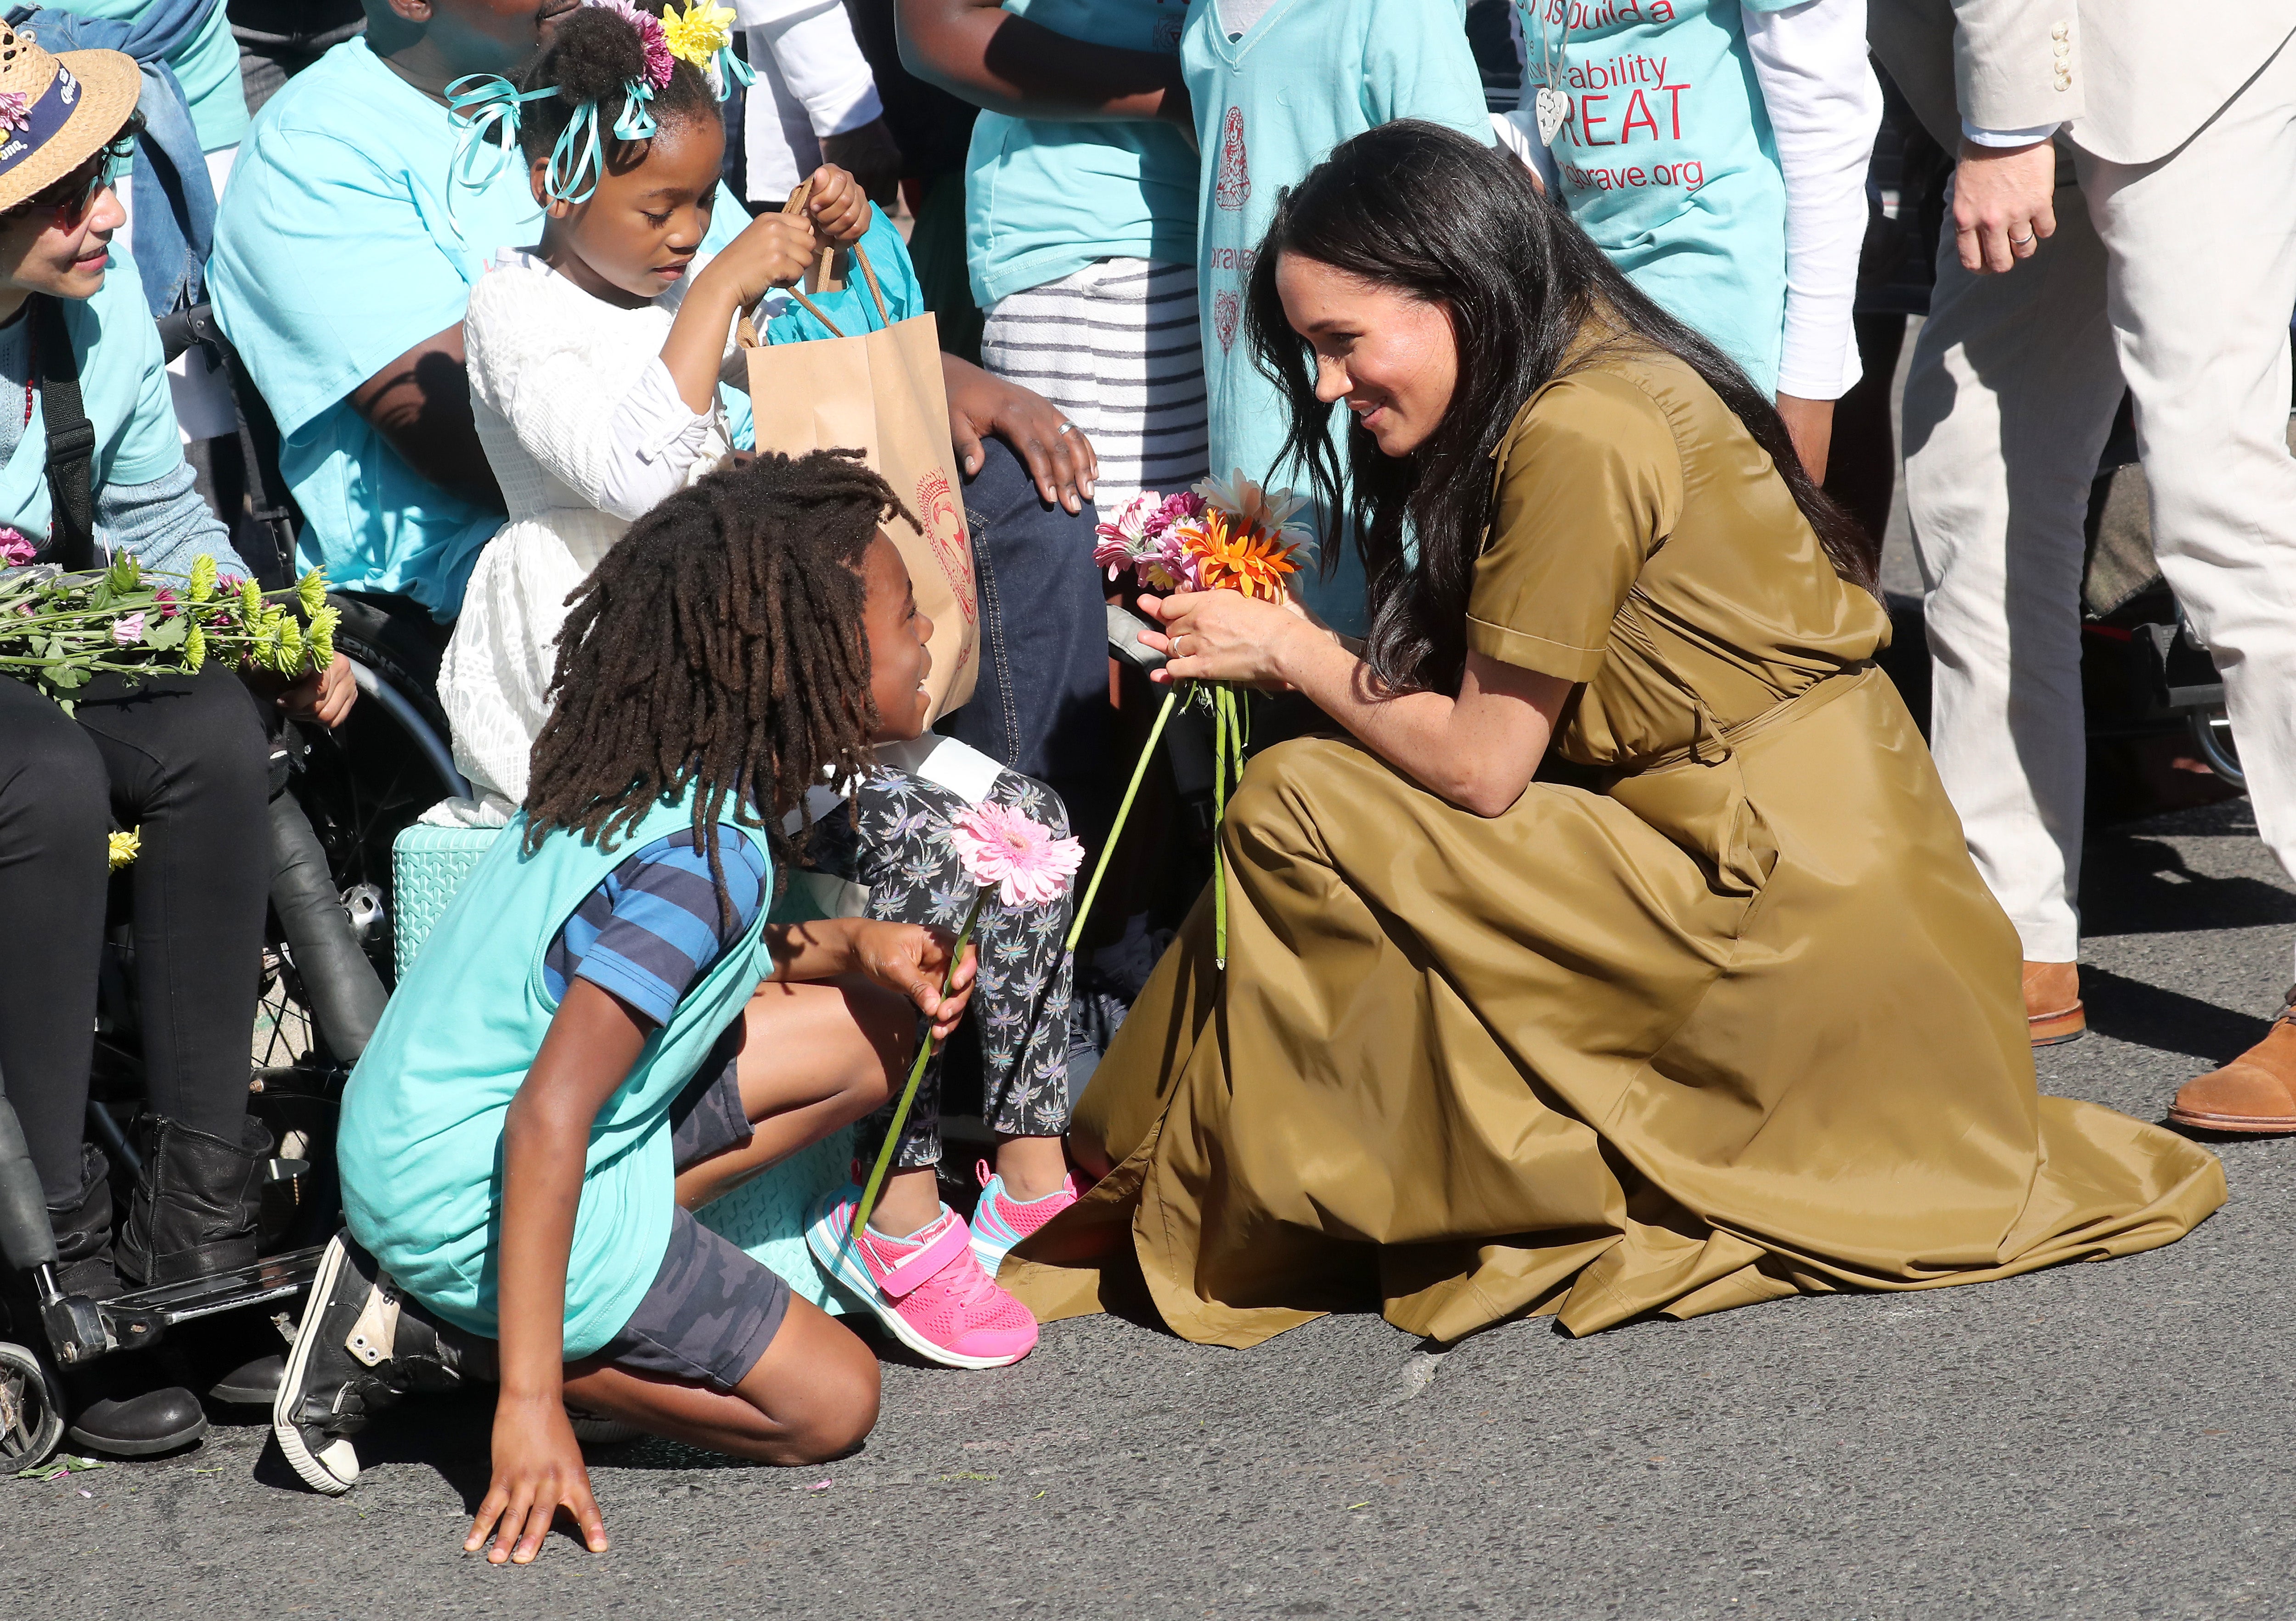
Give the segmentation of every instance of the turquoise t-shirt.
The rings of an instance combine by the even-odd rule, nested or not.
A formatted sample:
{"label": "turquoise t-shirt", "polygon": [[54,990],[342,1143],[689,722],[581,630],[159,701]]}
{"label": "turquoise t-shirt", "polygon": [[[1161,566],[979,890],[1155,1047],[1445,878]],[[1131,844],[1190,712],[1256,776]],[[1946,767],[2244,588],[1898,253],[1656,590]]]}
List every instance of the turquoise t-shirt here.
{"label": "turquoise t-shirt", "polygon": [[[472,287],[498,249],[537,242],[543,220],[520,156],[493,164],[491,146],[475,161],[479,184],[450,184],[458,130],[445,107],[412,88],[357,38],[336,46],[270,99],[241,150],[219,215],[207,280],[218,318],[279,422],[282,471],[305,517],[300,559],[340,587],[411,595],[443,621],[455,618],[479,552],[504,518],[443,490],[410,468],[349,402],[350,393],[398,356],[463,320]],[[704,248],[720,249],[750,221],[748,212],[721,186]],[[748,442],[747,397],[726,396],[736,444]]]}
{"label": "turquoise t-shirt", "polygon": [[[95,432],[93,487],[142,485],[160,479],[182,465],[183,452],[160,342],[125,241],[114,238],[101,289],[88,300],[63,300],[61,306],[79,366],[83,407]],[[30,420],[0,476],[0,522],[39,541],[50,531],[53,509],[45,471],[45,398],[34,391]]]}
{"label": "turquoise t-shirt", "polygon": [[[1123,256],[1184,263],[1194,257],[1197,160],[1182,131],[1167,124],[1142,121],[1077,123],[1028,119],[984,111],[973,126],[966,168],[968,263],[974,299],[984,310],[1004,296],[1061,279],[1099,259]],[[1004,0],[1004,9],[1062,35],[1095,45],[1165,53],[1178,51],[1188,0]]]}
{"label": "turquoise t-shirt", "polygon": [[1784,180],[1768,117],[1744,39],[1741,8],[1779,10],[1801,0],[1515,0],[1526,48],[1525,107],[1539,80],[1541,29],[1571,111],[1550,146],[1572,217],[1646,295],[1731,356],[1766,394],[1775,394],[1782,347],[1786,282]]}
{"label": "turquoise t-shirt", "polygon": [[[209,153],[239,143],[251,123],[244,96],[237,45],[231,32],[224,0],[217,0],[184,47],[167,61],[184,94],[202,149]],[[57,8],[86,17],[116,20],[132,19],[145,9],[149,0],[64,0]]]}
{"label": "turquoise t-shirt", "polygon": [[[550,944],[586,898],[630,854],[692,825],[690,808],[665,801],[607,851],[564,830],[550,833],[530,856],[523,851],[525,816],[513,818],[463,885],[391,998],[345,1090],[337,1138],[345,1220],[352,1235],[423,1306],[472,1333],[496,1339],[503,1122],[557,1010],[544,969]],[[676,1193],[669,1108],[773,967],[761,907],[743,933],[678,1000],[668,1022],[650,1031],[628,1077],[601,1109],[592,1127],[566,1280],[563,1353],[569,1361],[594,1353],[626,1324],[657,1273],[668,1244]]]}
{"label": "turquoise t-shirt", "polygon": [[[1488,143],[1493,138],[1479,71],[1464,38],[1463,0],[1278,0],[1236,41],[1220,23],[1214,0],[1193,0],[1182,47],[1183,72],[1194,105],[1203,162],[1199,206],[1199,275],[1209,403],[1210,468],[1220,478],[1238,468],[1256,481],[1305,486],[1300,470],[1275,468],[1288,428],[1287,404],[1253,361],[1241,320],[1246,285],[1281,192],[1299,181],[1337,144],[1375,126],[1406,118],[1447,124]],[[1365,580],[1359,562],[1341,542],[1339,515],[1318,519],[1318,544],[1340,552],[1341,565],[1327,582],[1303,571],[1303,594],[1334,627],[1353,634],[1365,627]],[[1334,406],[1333,432],[1340,434],[1345,406]]]}

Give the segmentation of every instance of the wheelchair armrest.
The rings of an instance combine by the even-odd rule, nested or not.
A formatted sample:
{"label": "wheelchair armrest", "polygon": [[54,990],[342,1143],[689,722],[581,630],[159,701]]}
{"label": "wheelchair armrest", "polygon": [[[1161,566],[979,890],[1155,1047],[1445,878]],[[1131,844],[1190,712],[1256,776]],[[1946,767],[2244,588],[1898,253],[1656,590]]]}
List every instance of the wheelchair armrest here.
{"label": "wheelchair armrest", "polygon": [[1122,659],[1144,673],[1160,669],[1168,661],[1168,655],[1146,645],[1139,640],[1141,633],[1153,630],[1154,626],[1119,605],[1111,604],[1106,607],[1106,634],[1111,655]]}

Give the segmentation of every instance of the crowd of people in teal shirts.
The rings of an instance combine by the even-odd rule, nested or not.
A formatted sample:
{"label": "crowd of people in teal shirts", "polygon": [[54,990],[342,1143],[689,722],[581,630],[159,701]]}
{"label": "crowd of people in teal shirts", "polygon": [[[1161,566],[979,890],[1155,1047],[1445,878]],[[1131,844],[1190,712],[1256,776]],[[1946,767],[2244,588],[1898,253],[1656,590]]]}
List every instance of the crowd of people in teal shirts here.
{"label": "crowd of people in teal shirts", "polygon": [[[1332,150],[1373,127],[1421,120],[1514,153],[1585,231],[1662,308],[1710,340],[1775,402],[1810,476],[1822,479],[1833,406],[1860,379],[1852,317],[1880,111],[1858,0],[1519,0],[1480,8],[1480,61],[1462,0],[893,0],[854,9],[878,94],[816,130],[940,131],[906,186],[824,162],[799,212],[744,194],[734,118],[806,83],[772,0],[365,0],[365,26],[271,93],[251,119],[225,0],[80,0],[21,24],[0,58],[0,534],[23,540],[16,563],[79,565],[132,552],[146,568],[252,573],[210,505],[213,442],[233,420],[220,374],[191,357],[169,363],[153,319],[207,302],[279,430],[279,471],[301,518],[299,559],[406,635],[419,674],[439,672],[448,713],[509,729],[457,740],[472,820],[507,826],[419,970],[400,988],[351,1090],[344,1148],[352,1232],[328,1250],[302,1333],[277,1375],[277,1433],[298,1472],[340,1492],[357,1474],[353,1437],[399,1395],[500,1379],[495,1483],[469,1545],[529,1560],[559,1506],[603,1545],[573,1426],[629,1422],[745,1456],[796,1462],[853,1445],[874,1421],[874,1363],[858,1341],[685,1214],[774,1158],[879,1111],[923,1024],[953,1028],[969,997],[1013,1031],[1009,1081],[991,1081],[997,1155],[970,1225],[940,1200],[923,1138],[865,1232],[849,1195],[816,1213],[886,1328],[922,1355],[964,1368],[1025,1355],[1035,1322],[993,1280],[1004,1253],[1077,1197],[1059,1155],[1074,1004],[1121,978],[1014,931],[1022,976],[954,968],[912,807],[996,802],[1063,831],[1105,829],[1108,704],[1095,508],[1213,476],[1291,482],[1280,463],[1290,429],[1244,315],[1257,247],[1286,192]],[[0,675],[0,1060],[82,1291],[198,1275],[251,1257],[255,1168],[274,1146],[246,1118],[247,971],[258,950],[267,733],[282,717],[339,724],[354,700],[347,667],[253,692],[216,670],[94,693],[71,717]],[[973,700],[931,730],[913,713],[931,627],[880,529],[898,521],[896,493],[851,462],[757,445],[726,316],[786,321],[768,341],[821,335],[771,300],[824,248],[867,242],[888,268],[886,321],[931,308],[979,576],[983,666]],[[722,643],[804,645],[795,677],[849,699],[791,718],[783,684],[725,698],[774,739],[775,781],[840,780],[873,749],[889,764],[885,829],[865,798],[845,872],[882,879],[857,914],[790,921],[762,903],[792,861],[815,861],[800,813],[763,820],[673,757],[703,724],[678,706],[705,670],[724,679]],[[144,1155],[149,1176],[114,1233],[103,1156],[80,1139],[106,876],[102,830],[114,818],[143,829],[136,920],[146,1004],[182,1011],[154,1032]],[[204,1421],[191,1394],[124,1362],[72,1395],[82,1444],[130,1454],[168,1450]],[[67,333],[93,430],[93,533],[76,549],[57,513],[48,418],[51,319]],[[1365,585],[1338,511],[1311,514],[1332,566],[1302,577],[1307,603],[1341,633],[1363,629]],[[456,708],[516,688],[509,663],[550,703]],[[723,617],[700,626],[663,606],[699,594]]]}

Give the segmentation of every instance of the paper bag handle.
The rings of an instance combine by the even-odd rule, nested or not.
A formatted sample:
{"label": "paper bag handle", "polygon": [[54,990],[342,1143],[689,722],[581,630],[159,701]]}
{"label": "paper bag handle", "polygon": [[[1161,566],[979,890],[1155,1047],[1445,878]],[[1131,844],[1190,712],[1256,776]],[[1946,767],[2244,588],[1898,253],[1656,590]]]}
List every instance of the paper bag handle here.
{"label": "paper bag handle", "polygon": [[[855,261],[860,268],[875,306],[882,327],[891,326],[889,310],[865,251],[857,242],[851,250]],[[834,338],[846,336],[839,327],[795,285],[788,290],[796,301],[826,328]],[[781,212],[784,215],[796,215],[803,211],[809,198],[813,180],[808,178],[792,190]],[[833,250],[824,249],[824,257]]]}

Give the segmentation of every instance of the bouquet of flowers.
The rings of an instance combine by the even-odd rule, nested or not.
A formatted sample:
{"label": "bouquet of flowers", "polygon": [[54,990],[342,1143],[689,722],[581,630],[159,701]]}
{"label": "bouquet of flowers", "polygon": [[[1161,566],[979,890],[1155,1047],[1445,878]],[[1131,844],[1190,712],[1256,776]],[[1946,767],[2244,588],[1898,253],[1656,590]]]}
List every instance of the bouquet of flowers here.
{"label": "bouquet of flowers", "polygon": [[[1098,526],[1095,558],[1115,581],[1129,569],[1141,588],[1160,593],[1230,590],[1260,600],[1281,602],[1303,555],[1313,556],[1313,542],[1306,525],[1292,521],[1307,501],[1289,491],[1267,491],[1236,471],[1230,479],[1208,479],[1171,496],[1144,490]],[[1126,819],[1176,703],[1202,703],[1213,715],[1215,726],[1214,872],[1216,962],[1224,969],[1226,935],[1223,856],[1216,826],[1230,787],[1242,774],[1248,725],[1242,692],[1226,682],[1191,681],[1174,685],[1157,716],[1073,924],[1067,946],[1074,950]]]}
{"label": "bouquet of flowers", "polygon": [[78,692],[98,672],[139,676],[178,669],[197,672],[211,659],[226,659],[292,680],[331,665],[339,610],[326,603],[324,577],[315,569],[289,589],[265,594],[254,581],[220,575],[213,558],[202,555],[184,577],[144,572],[132,555],[123,555],[100,572],[73,573],[30,562],[32,544],[14,529],[0,528],[0,671],[36,684],[70,714]]}

